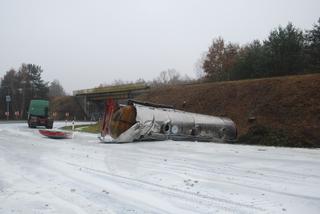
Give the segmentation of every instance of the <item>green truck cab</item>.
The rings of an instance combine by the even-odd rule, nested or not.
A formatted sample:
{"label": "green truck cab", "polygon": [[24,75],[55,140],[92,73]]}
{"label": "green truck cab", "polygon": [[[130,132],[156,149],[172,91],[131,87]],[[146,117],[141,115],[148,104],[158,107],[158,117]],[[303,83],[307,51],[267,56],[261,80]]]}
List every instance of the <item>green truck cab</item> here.
{"label": "green truck cab", "polygon": [[52,120],[49,116],[49,101],[45,100],[31,100],[30,103],[28,111],[28,125],[30,128],[34,128],[38,126],[44,126],[49,129],[52,129],[53,125],[53,118]]}

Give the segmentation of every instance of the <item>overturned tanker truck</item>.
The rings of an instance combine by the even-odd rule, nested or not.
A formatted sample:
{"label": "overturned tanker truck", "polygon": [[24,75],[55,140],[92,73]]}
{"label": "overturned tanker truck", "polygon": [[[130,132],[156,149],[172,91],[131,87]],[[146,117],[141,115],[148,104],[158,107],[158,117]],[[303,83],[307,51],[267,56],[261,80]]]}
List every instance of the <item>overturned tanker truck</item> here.
{"label": "overturned tanker truck", "polygon": [[229,118],[219,117],[193,113],[177,110],[170,106],[137,101],[133,100],[129,100],[128,105],[122,106],[118,106],[114,101],[110,100],[106,104],[106,108],[102,127],[100,140],[106,142],[105,137],[108,133],[114,140],[110,142],[118,142],[120,143],[138,141],[163,140],[178,140],[193,141],[216,142],[222,142],[235,141],[237,136],[237,130],[233,121]]}

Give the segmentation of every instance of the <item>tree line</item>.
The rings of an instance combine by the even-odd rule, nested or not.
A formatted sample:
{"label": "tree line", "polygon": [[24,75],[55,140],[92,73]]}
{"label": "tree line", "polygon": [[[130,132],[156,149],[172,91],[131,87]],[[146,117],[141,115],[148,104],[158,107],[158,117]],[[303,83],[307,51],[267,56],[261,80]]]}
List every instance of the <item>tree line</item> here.
{"label": "tree line", "polygon": [[203,79],[211,81],[218,81],[235,80],[268,77],[320,72],[320,17],[318,21],[311,30],[303,31],[295,27],[292,23],[288,23],[285,27],[280,26],[270,32],[268,38],[263,41],[255,40],[250,43],[243,46],[230,42],[226,43],[223,38],[219,37],[214,39],[207,53],[205,54],[200,63],[204,72]]}
{"label": "tree line", "polygon": [[[63,88],[58,80],[54,80],[54,81],[50,83],[43,80],[41,76],[44,70],[39,66],[34,64],[22,64],[18,70],[12,69],[6,72],[0,82],[0,118],[4,118],[6,112],[9,110],[10,113],[9,118],[24,119],[26,118],[27,111],[30,100],[35,99],[47,99],[52,96],[57,96],[66,95]],[[6,102],[9,96],[10,102]]]}
{"label": "tree line", "polygon": [[135,83],[145,83],[153,87],[159,87],[167,85],[172,85],[204,81],[222,81],[248,79],[269,77],[311,73],[316,73],[320,72],[320,17],[311,30],[302,31],[289,22],[285,27],[280,26],[270,32],[269,36],[264,41],[255,40],[245,45],[241,46],[237,43],[227,42],[221,37],[213,39],[212,43],[207,52],[202,54],[199,60],[195,63],[196,81],[186,75],[182,76],[176,69],[168,69],[160,72],[158,76],[149,82],[141,78],[134,82],[120,80],[116,80],[110,84],[101,84],[97,87]]}
{"label": "tree line", "polygon": [[159,73],[153,80],[147,81],[142,78],[139,78],[135,81],[126,81],[119,79],[114,80],[112,83],[103,83],[99,84],[96,88],[106,87],[109,86],[113,86],[129,84],[137,84],[142,83],[150,86],[151,87],[160,87],[168,85],[175,85],[189,83],[193,81],[188,75],[181,75],[176,69],[172,68],[166,70],[164,70]]}

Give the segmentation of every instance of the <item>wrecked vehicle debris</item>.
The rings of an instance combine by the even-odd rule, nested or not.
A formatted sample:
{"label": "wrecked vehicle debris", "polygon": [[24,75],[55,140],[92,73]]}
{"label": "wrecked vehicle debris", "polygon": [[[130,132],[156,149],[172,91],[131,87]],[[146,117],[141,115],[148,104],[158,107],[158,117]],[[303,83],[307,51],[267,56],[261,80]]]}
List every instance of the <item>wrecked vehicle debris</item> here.
{"label": "wrecked vehicle debris", "polygon": [[128,105],[122,106],[117,106],[113,101],[109,101],[107,105],[100,138],[103,142],[105,134],[109,134],[114,140],[114,142],[130,142],[137,141],[160,140],[180,140],[193,141],[216,142],[234,141],[237,136],[236,126],[232,120],[228,118],[211,116],[207,115],[192,113],[175,109],[170,106],[160,105],[132,100],[128,100]]}

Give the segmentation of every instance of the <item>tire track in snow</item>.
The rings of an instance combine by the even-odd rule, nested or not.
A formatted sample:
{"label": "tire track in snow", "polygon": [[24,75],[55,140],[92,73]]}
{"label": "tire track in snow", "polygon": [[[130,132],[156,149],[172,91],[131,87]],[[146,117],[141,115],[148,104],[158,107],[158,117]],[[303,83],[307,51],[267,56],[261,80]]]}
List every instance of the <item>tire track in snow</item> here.
{"label": "tire track in snow", "polygon": [[[171,191],[175,193],[186,195],[190,197],[201,198],[207,200],[213,200],[213,201],[231,205],[246,208],[252,210],[261,211],[265,211],[265,209],[242,203],[228,200],[225,199],[212,196],[204,195],[199,193],[199,194],[192,192],[162,185],[153,183],[152,182],[144,181],[138,179],[126,177],[124,176],[118,175],[100,170],[90,168],[86,167],[73,163],[65,161],[58,160],[56,161],[62,162],[69,165],[75,167],[80,168],[83,170],[81,171],[86,170],[91,173],[95,174],[99,175],[98,174],[106,176],[113,178],[117,178],[123,180],[132,182],[146,186],[154,187]],[[230,210],[230,206],[225,206],[224,208],[228,210]]]}
{"label": "tire track in snow", "polygon": [[[247,184],[243,183],[243,179],[244,179],[243,174],[249,174],[246,179],[249,183],[255,181],[259,181],[263,179],[262,181],[269,182],[285,183],[290,182],[290,184],[298,185],[302,185],[304,181],[303,179],[309,177],[316,178],[320,177],[315,175],[304,175],[300,173],[294,173],[279,170],[269,169],[255,169],[256,171],[249,170],[245,168],[234,166],[230,164],[221,168],[219,165],[219,170],[209,170],[202,166],[198,166],[197,162],[196,164],[191,163],[187,164],[183,160],[179,160],[174,162],[174,164],[162,166],[163,168],[167,168],[171,171],[180,172],[181,175],[186,171],[195,172],[200,171],[206,174],[210,177],[215,177],[215,181],[217,181],[221,183],[230,184],[251,189],[254,189],[262,191],[276,194],[285,195],[302,199],[308,199],[319,202],[320,198],[306,195],[295,194],[281,191],[278,191],[261,187]],[[150,160],[145,164],[149,165],[153,165],[149,163],[157,164],[161,163],[157,158],[161,159],[160,157],[154,158],[153,154],[148,153]],[[235,182],[228,180],[226,176],[232,176],[235,180],[239,179],[241,182]],[[289,179],[291,174],[295,175],[295,178]],[[135,158],[136,154],[131,154],[133,160]],[[284,176],[273,174],[278,172]],[[222,178],[218,177],[222,175]],[[207,181],[211,180],[205,179]],[[111,169],[111,167],[107,166]],[[206,164],[203,165],[206,166]]]}

